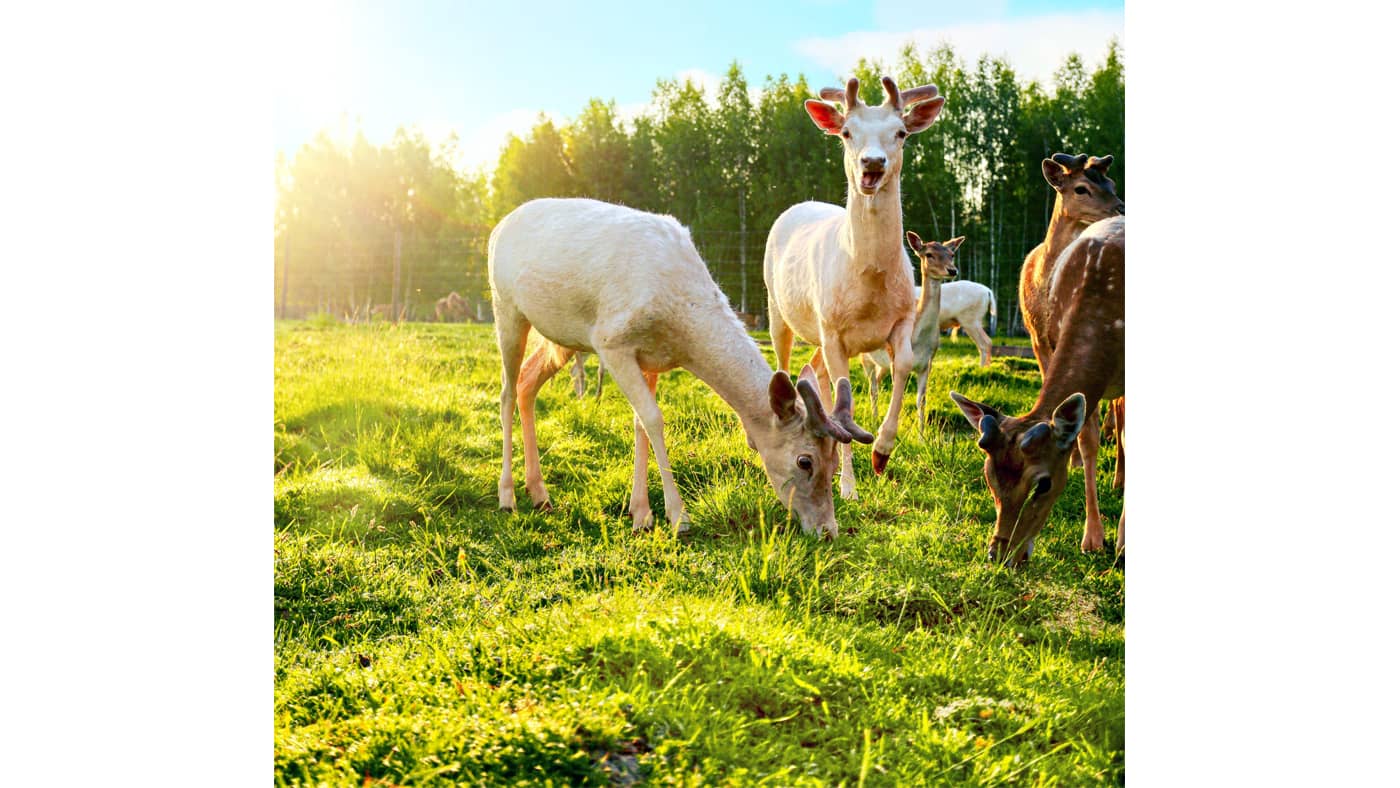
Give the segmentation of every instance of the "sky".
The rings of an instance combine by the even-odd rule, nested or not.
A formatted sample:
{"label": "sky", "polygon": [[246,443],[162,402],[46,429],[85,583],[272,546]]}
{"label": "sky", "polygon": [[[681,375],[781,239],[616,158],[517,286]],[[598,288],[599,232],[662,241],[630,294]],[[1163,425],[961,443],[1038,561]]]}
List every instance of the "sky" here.
{"label": "sky", "polygon": [[900,47],[911,40],[924,50],[947,40],[968,63],[984,52],[1007,58],[1020,78],[1046,81],[1069,52],[1078,52],[1091,65],[1102,61],[1109,37],[1117,36],[1129,63],[1122,0],[1007,0],[975,3],[940,0],[787,0],[715,0],[705,3],[556,2],[423,2],[377,3],[301,0],[278,5],[273,18],[274,149],[289,156],[323,129],[344,140],[358,128],[375,144],[387,143],[398,126],[417,126],[434,143],[456,133],[462,169],[492,167],[507,135],[527,132],[541,112],[561,123],[575,116],[592,96],[615,101],[624,118],[643,111],[659,78],[685,78],[716,86],[732,61],[738,61],[751,87],[761,86],[766,76],[805,74],[811,84],[840,84],[861,55],[893,63]]}

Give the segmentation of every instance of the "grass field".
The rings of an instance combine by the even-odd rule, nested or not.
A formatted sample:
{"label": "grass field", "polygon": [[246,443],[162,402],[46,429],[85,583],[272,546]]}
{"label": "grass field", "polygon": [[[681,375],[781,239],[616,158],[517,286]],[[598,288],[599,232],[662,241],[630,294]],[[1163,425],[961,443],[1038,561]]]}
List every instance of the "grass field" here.
{"label": "grass field", "polygon": [[[458,325],[350,326],[290,321],[275,329],[275,746],[277,784],[449,784],[1098,785],[1124,782],[1124,580],[1109,554],[1081,555],[1083,483],[1076,469],[1024,571],[998,569],[984,557],[994,512],[971,429],[946,395],[949,388],[1016,414],[1029,408],[1039,387],[1034,360],[1000,357],[980,370],[971,341],[945,342],[933,365],[928,434],[917,432],[911,388],[887,477],[873,478],[867,448],[855,453],[859,501],[835,500],[841,538],[819,543],[788,522],[735,416],[716,395],[683,370],[662,375],[659,396],[676,478],[694,526],[680,541],[663,529],[634,535],[626,514],[632,459],[631,409],[610,381],[600,402],[574,399],[566,370],[544,388],[538,410],[542,463],[555,511],[530,512],[520,450],[515,457],[519,514],[497,512],[499,358],[490,327]],[[1100,500],[1111,537],[1123,499],[1113,490],[1111,446],[1100,456]],[[870,429],[866,383],[856,367],[856,418]],[[658,472],[651,464],[651,508],[664,512]]]}

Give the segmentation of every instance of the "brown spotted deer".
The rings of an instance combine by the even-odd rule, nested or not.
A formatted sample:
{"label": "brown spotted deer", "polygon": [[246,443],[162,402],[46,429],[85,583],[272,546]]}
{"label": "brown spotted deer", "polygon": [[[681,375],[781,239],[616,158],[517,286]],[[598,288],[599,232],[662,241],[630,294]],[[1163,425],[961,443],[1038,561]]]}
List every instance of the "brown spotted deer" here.
{"label": "brown spotted deer", "polygon": [[[1032,409],[1024,416],[1012,417],[951,391],[951,396],[979,434],[978,445],[985,453],[984,478],[994,497],[997,518],[988,554],[995,560],[1018,566],[1030,557],[1035,540],[1066,483],[1070,452],[1076,443],[1084,458],[1086,513],[1081,550],[1101,550],[1105,538],[1097,500],[1095,470],[1100,438],[1096,416],[1099,402],[1124,396],[1124,342],[1125,218],[1117,217],[1093,223],[1063,251],[1049,268],[1048,323],[1053,349],[1039,395]],[[1124,550],[1123,521],[1119,522],[1117,548]]]}
{"label": "brown spotted deer", "polygon": [[[850,382],[839,379],[834,409],[828,414],[817,392],[815,372],[805,367],[795,386],[785,371],[773,371],[710,275],[687,230],[673,218],[588,199],[536,199],[519,206],[500,221],[490,236],[487,261],[502,367],[501,416],[504,461],[497,491],[500,508],[515,509],[512,427],[515,406],[519,406],[526,467],[526,488],[537,509],[551,505],[540,465],[534,425],[534,403],[540,387],[578,351],[596,352],[634,411],[634,478],[629,508],[635,528],[647,528],[654,522],[647,495],[647,451],[653,451],[662,481],[667,519],[678,532],[687,528],[688,519],[671,471],[655,394],[660,373],[681,366],[711,387],[737,414],[779,498],[797,515],[803,531],[835,537],[838,531],[832,497],[832,477],[837,464],[837,446],[854,440],[874,440],[853,421]],[[526,342],[531,328],[547,340],[526,360]]]}
{"label": "brown spotted deer", "polygon": [[[1124,202],[1117,196],[1115,183],[1106,175],[1114,156],[1092,157],[1085,154],[1074,156],[1058,152],[1042,162],[1042,174],[1056,193],[1054,208],[1044,241],[1029,252],[1021,270],[1019,296],[1024,325],[1027,329],[1043,377],[1054,349],[1049,314],[1049,270],[1062,251],[1089,225],[1104,218],[1124,214]],[[1118,465],[1122,466],[1123,450],[1121,441],[1116,441]],[[1093,408],[1089,418],[1097,425],[1099,417],[1097,408]],[[1082,458],[1075,452],[1072,459],[1076,465],[1082,464]]]}
{"label": "brown spotted deer", "polygon": [[[916,303],[911,266],[903,247],[904,237],[899,187],[904,145],[907,137],[931,126],[945,103],[931,84],[900,92],[890,77],[881,78],[888,98],[878,107],[865,106],[858,98],[858,80],[850,78],[845,89],[823,88],[819,95],[826,101],[807,100],[804,108],[818,128],[842,140],[847,188],[846,206],[807,201],[788,208],[775,220],[765,244],[764,268],[770,328],[780,371],[788,368],[794,336],[818,346],[813,358],[824,403],[829,399],[832,380],[849,376],[850,357],[884,348],[893,360],[893,397],[872,449],[872,467],[880,475],[894,449],[905,384],[915,362],[911,345]],[[840,494],[847,499],[856,497],[850,445],[842,446]],[[844,113],[827,101],[844,103]]]}

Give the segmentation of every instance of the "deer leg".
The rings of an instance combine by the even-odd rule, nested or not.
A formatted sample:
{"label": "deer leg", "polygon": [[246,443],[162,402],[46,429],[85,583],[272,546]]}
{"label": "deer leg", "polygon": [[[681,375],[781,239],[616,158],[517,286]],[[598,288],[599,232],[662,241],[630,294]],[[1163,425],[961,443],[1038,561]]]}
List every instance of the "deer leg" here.
{"label": "deer leg", "polygon": [[872,412],[872,423],[879,422],[878,400],[881,383],[886,371],[880,367],[876,361],[867,354],[863,354],[860,359],[869,383]]}
{"label": "deer leg", "polygon": [[[650,446],[641,418],[634,413],[634,473],[632,490],[629,505],[629,512],[632,517],[634,531],[650,529],[654,523],[654,516],[649,505],[647,467]],[[654,396],[659,375],[652,373],[643,373],[650,392]]]}
{"label": "deer leg", "polygon": [[872,448],[872,465],[877,475],[883,474],[887,462],[894,449],[898,426],[906,384],[913,367],[913,351],[910,343],[912,324],[910,320],[903,320],[895,324],[888,341],[887,350],[892,360],[893,377],[891,402]]}
{"label": "deer leg", "polygon": [[990,363],[991,338],[980,325],[967,326],[967,332],[977,346],[979,353],[981,367],[987,367]]}
{"label": "deer leg", "polygon": [[789,364],[794,338],[793,332],[783,319],[775,303],[770,297],[768,307],[769,312],[770,334],[773,342],[778,371],[788,372]]}
{"label": "deer leg", "polygon": [[1116,458],[1115,473],[1113,485],[1115,489],[1123,489],[1125,477],[1124,462],[1125,453],[1123,440],[1125,408],[1125,399],[1121,397],[1113,401],[1111,408],[1114,420],[1114,429],[1116,448]]}
{"label": "deer leg", "polygon": [[825,359],[825,355],[822,348],[818,347],[815,351],[810,362],[817,377],[819,385],[817,386],[818,394],[824,408],[830,410],[833,387],[833,383]]}
{"label": "deer leg", "polygon": [[959,324],[955,323],[949,327],[948,332],[947,339],[950,341],[956,340]]}
{"label": "deer leg", "polygon": [[570,375],[573,381],[574,390],[576,398],[583,398],[586,394],[586,370],[583,353],[574,353],[573,362]]}
{"label": "deer leg", "polygon": [[[842,349],[834,344],[824,344],[814,356],[814,361],[821,360],[821,367],[816,369],[819,383],[817,387],[819,396],[825,408],[831,408],[833,382],[842,377],[849,378],[849,360]],[[853,458],[851,444],[843,443],[838,446],[841,462],[840,483],[839,487],[841,496],[850,501],[858,498],[854,479]]]}
{"label": "deer leg", "polygon": [[1097,499],[1096,476],[1096,466],[1100,441],[1100,419],[1097,404],[1088,407],[1088,413],[1077,440],[1077,444],[1083,460],[1085,487],[1085,524],[1081,550],[1086,552],[1102,550],[1104,542],[1104,532]]}
{"label": "deer leg", "polygon": [[543,481],[538,450],[534,414],[535,401],[540,389],[568,360],[571,355],[577,358],[575,351],[545,341],[526,361],[519,374],[517,388],[517,401],[519,406],[526,467],[526,489],[536,509],[548,510],[552,508],[546,487]]}
{"label": "deer leg", "polygon": [[920,368],[916,368],[914,372],[916,379],[916,407],[918,422],[918,428],[921,434],[924,430],[926,419],[926,388],[932,364],[931,359]]}
{"label": "deer leg", "polygon": [[498,345],[502,360],[502,389],[500,399],[500,412],[503,435],[503,464],[498,486],[498,501],[500,509],[515,510],[515,497],[512,470],[512,456],[513,450],[512,431],[516,398],[516,386],[530,326],[523,316],[508,305],[497,302],[496,330]]}
{"label": "deer leg", "polygon": [[685,511],[673,477],[666,447],[664,442],[662,416],[654,395],[652,387],[637,361],[635,351],[627,350],[599,349],[599,355],[607,366],[615,382],[634,409],[635,422],[640,422],[655,456],[662,480],[666,512],[669,521],[678,533],[689,529],[689,518]]}

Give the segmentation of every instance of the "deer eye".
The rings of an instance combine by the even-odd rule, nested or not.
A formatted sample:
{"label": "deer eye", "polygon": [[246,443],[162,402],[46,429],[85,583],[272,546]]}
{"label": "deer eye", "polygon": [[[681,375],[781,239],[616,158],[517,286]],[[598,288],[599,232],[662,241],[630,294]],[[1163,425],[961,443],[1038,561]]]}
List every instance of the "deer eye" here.
{"label": "deer eye", "polygon": [[842,129],[841,136],[845,139],[850,140],[852,135],[848,129]]}
{"label": "deer eye", "polygon": [[1043,475],[1038,478],[1036,483],[1035,492],[1036,495],[1043,495],[1049,492],[1051,485],[1051,478],[1047,475]]}
{"label": "deer eye", "polygon": [[797,459],[797,465],[804,471],[810,474],[813,468],[813,461],[810,455],[799,455]]}
{"label": "deer eye", "polygon": [[908,136],[906,131],[902,129],[896,131],[896,137],[899,139],[903,139]]}
{"label": "deer eye", "polygon": [[1089,193],[1086,187],[1080,186],[1075,187],[1075,194],[1086,195]]}

